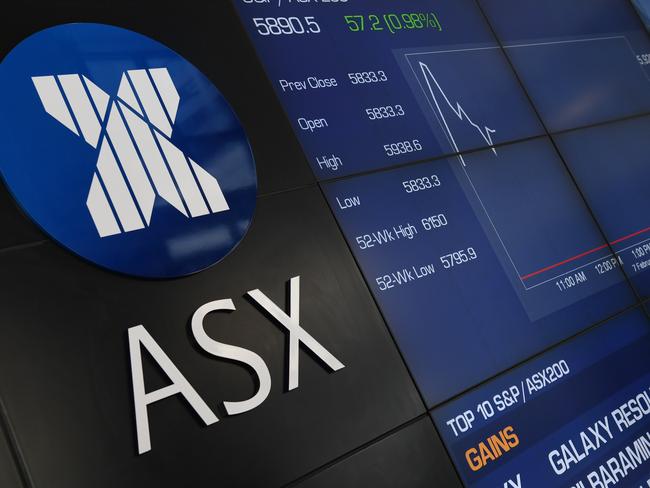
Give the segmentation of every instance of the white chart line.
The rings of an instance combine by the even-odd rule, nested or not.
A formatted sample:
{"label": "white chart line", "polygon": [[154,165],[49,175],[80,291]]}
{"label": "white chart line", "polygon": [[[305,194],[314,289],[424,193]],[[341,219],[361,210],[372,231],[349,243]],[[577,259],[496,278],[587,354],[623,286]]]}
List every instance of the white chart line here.
{"label": "white chart line", "polygon": [[[487,47],[470,48],[456,49],[446,50],[430,51],[426,51],[411,53],[405,53],[405,57],[422,55],[425,54],[436,54],[440,53],[461,52],[471,51],[490,50],[499,49],[499,46],[491,46]],[[410,65],[410,60],[409,63]]]}
{"label": "white chart line", "polygon": [[558,41],[554,41],[535,43],[520,44],[516,44],[504,45],[504,48],[508,49],[509,48],[532,47],[551,45],[564,44],[576,43],[597,41],[617,39],[626,39],[626,36],[609,36],[605,37],[601,37],[580,39]]}
{"label": "white chart line", "polygon": [[456,102],[456,108],[451,102],[440,85],[428,66],[424,62],[419,62],[420,67],[432,98],[433,99],[439,114],[444,123],[444,127],[451,141],[456,153],[459,153],[459,157],[463,166],[466,166],[463,156],[461,155],[452,132],[449,127],[443,112],[440,106],[430,81],[431,79],[449,107],[461,121],[465,120],[478,131],[485,142],[491,147],[495,156],[497,152],[493,145],[492,136],[496,131],[486,126],[482,128],[474,122],[460,104],[459,102]]}
{"label": "white chart line", "polygon": [[[451,136],[450,138],[451,131],[445,131],[443,124],[437,112],[431,103],[430,99],[426,96],[426,92],[409,59],[407,59],[417,83],[425,94],[425,98],[435,116],[439,123],[443,128],[443,132],[451,145],[455,147],[458,154],[459,161],[461,162],[461,167],[471,187],[485,214],[502,246],[504,251],[517,275],[518,278],[522,286],[526,289],[526,286],[522,279],[520,274],[497,228],[487,210],[477,190],[466,169],[466,165],[462,156],[458,150],[455,141],[453,143]],[[443,118],[442,112],[440,110],[440,114]]]}

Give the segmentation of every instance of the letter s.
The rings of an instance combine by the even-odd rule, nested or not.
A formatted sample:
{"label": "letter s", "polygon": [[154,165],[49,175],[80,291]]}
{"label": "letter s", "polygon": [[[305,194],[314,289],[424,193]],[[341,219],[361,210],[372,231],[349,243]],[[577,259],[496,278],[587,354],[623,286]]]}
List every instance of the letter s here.
{"label": "letter s", "polygon": [[271,378],[269,370],[263,359],[255,353],[247,349],[218,342],[209,337],[205,331],[203,324],[205,318],[209,313],[217,311],[232,311],[236,309],[231,299],[224,299],[207,303],[197,309],[192,318],[191,323],[192,333],[199,346],[207,352],[217,357],[221,357],[243,363],[253,369],[259,380],[259,388],[256,394],[248,400],[233,402],[224,402],[224,407],[229,415],[241,414],[257,407],[268,397],[271,389]]}
{"label": "letter s", "polygon": [[511,426],[509,426],[504,429],[503,428],[503,433],[507,441],[510,448],[514,448],[518,446],[520,442],[519,438],[515,432],[514,433],[514,428]]}

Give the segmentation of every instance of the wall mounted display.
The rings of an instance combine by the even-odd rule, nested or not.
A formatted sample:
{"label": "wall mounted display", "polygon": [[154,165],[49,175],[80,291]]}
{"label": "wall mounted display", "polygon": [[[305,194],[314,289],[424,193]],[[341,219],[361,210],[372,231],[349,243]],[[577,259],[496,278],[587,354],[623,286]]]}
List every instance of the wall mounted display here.
{"label": "wall mounted display", "polygon": [[439,1],[419,0],[403,5],[387,0],[363,0],[354,2],[333,2],[329,4],[290,2],[235,2],[243,21],[317,177],[323,179],[394,165],[541,134],[542,128],[474,0]]}
{"label": "wall mounted display", "polygon": [[540,139],[449,159],[329,183],[323,188],[378,302],[430,407],[634,302],[634,297],[617,263],[549,140]]}
{"label": "wall mounted display", "polygon": [[232,0],[213,2],[70,2],[54,0],[35,7],[33,2],[16,3],[0,23],[0,482],[1,488],[164,488],[217,486],[250,488],[391,487],[609,488],[650,486],[649,389],[650,359],[650,236],[647,159],[650,122],[650,36],[631,0]]}
{"label": "wall mounted display", "polygon": [[648,465],[650,458],[650,388],[650,362],[647,355],[650,344],[646,317],[638,309],[619,317],[519,367],[433,412],[433,416],[467,487],[512,486],[545,487],[554,486],[591,487],[602,486],[646,486],[650,480]]}
{"label": "wall mounted display", "polygon": [[650,42],[648,34],[630,2],[623,0],[577,0],[573,1],[553,0],[541,2],[534,0],[478,0],[488,18],[523,84],[548,129],[556,131],[609,121],[650,111]]}
{"label": "wall mounted display", "polygon": [[650,276],[646,272],[650,267],[650,221],[647,210],[650,206],[650,197],[644,185],[650,179],[650,168],[647,157],[647,149],[644,142],[650,129],[650,118],[642,117],[606,125],[566,133],[554,136],[559,148],[601,226],[616,253],[616,261],[611,262],[615,266],[622,266],[631,279],[637,290],[644,297],[650,296]]}

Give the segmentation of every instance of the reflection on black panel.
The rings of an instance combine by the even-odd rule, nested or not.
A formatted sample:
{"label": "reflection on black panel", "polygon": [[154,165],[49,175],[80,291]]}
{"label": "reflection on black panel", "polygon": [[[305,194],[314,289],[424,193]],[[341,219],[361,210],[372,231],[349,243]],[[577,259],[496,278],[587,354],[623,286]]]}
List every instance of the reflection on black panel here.
{"label": "reflection on black panel", "polygon": [[271,80],[317,177],[325,179],[471,149],[542,134],[542,127],[474,0],[412,0],[408,2],[389,0],[356,0],[348,2],[235,2],[245,26],[259,53]]}

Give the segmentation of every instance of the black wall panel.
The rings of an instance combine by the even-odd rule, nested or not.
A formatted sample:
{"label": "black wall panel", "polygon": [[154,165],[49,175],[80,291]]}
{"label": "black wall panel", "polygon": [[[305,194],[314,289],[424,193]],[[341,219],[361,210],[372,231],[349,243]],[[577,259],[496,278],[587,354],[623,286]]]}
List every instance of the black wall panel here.
{"label": "black wall panel", "polygon": [[317,474],[304,482],[295,486],[299,488],[352,488],[364,486],[376,488],[409,487],[414,488],[453,488],[462,486],[436,433],[429,418],[424,418],[391,435]]}
{"label": "black wall panel", "polygon": [[22,488],[23,486],[12,453],[5,436],[5,432],[2,425],[0,425],[0,486],[4,488]]}
{"label": "black wall panel", "polygon": [[[261,198],[251,230],[240,246],[219,265],[189,278],[167,281],[134,280],[97,269],[50,243],[0,255],[0,269],[13,279],[0,281],[0,388],[36,486],[52,488],[171,486],[279,486],[305,474],[425,412],[423,405],[318,190],[314,188]],[[144,326],[219,417],[221,421],[206,428],[179,396],[150,406],[152,452],[137,457],[126,329],[140,324]],[[255,391],[252,375],[241,365],[220,360],[200,352],[187,325],[194,311],[205,302],[230,297],[238,310],[207,316],[207,332],[217,340],[251,349],[266,360],[273,378],[271,396],[255,410],[235,417],[225,416],[220,402],[248,399]],[[285,392],[286,335],[284,329],[243,297],[248,290],[259,288],[281,307],[285,303],[287,279],[301,275],[300,324],[346,366],[333,374],[303,350],[300,357],[300,388]],[[145,354],[147,392],[169,384]]]}
{"label": "black wall panel", "polygon": [[36,225],[25,216],[14,201],[3,183],[0,181],[0,227],[9,231],[0,233],[0,249],[41,241],[48,238],[38,229]]}

